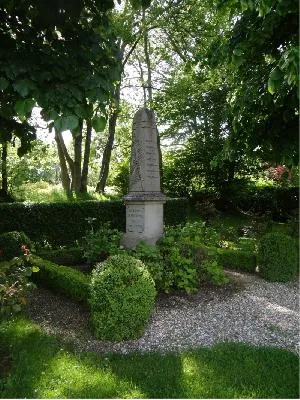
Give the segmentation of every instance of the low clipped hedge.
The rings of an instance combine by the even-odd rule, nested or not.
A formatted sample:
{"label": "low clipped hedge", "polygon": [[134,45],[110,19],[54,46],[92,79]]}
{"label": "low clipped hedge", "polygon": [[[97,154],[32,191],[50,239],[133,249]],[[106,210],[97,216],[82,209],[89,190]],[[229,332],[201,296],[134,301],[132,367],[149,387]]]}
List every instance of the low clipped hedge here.
{"label": "low clipped hedge", "polygon": [[287,282],[295,278],[298,271],[298,243],[296,243],[294,239],[282,233],[276,232],[272,232],[263,236],[260,241],[258,247],[258,258],[259,272],[262,277],[268,281]]}
{"label": "low clipped hedge", "polygon": [[256,254],[252,252],[243,250],[235,249],[216,249],[217,255],[217,259],[220,265],[221,265],[225,268],[244,272],[255,273],[257,264]]}
{"label": "low clipped hedge", "polygon": [[38,267],[39,271],[32,275],[32,279],[37,283],[39,283],[43,286],[55,292],[62,294],[71,299],[86,304],[89,296],[90,288],[90,277],[77,270],[48,261],[36,256],[31,256],[31,264]]}
{"label": "low clipped hedge", "polygon": [[236,249],[227,249],[212,247],[208,247],[204,245],[189,244],[185,243],[183,247],[190,249],[193,255],[195,264],[199,266],[203,260],[209,256],[213,256],[216,260],[223,268],[228,269],[244,272],[255,273],[257,264],[256,256],[255,252]]}
{"label": "low clipped hedge", "polygon": [[125,226],[125,208],[121,201],[109,201],[105,202],[95,201],[83,201],[71,203],[31,203],[33,204],[24,203],[0,204],[0,233],[10,230],[24,231],[34,242],[43,243],[45,240],[53,246],[72,245],[82,239],[89,227],[87,218],[95,218],[93,224],[96,229],[101,226],[104,222],[111,221],[112,226],[116,227],[120,230],[124,230]]}
{"label": "low clipped hedge", "polygon": [[83,254],[83,249],[79,247],[73,247],[69,248],[63,248],[54,250],[50,249],[41,249],[37,250],[37,255],[43,259],[50,261],[56,264],[60,264],[66,266],[72,266],[81,264],[85,262]]}
{"label": "low clipped hedge", "polygon": [[[126,223],[126,211],[124,203],[121,201],[83,201],[71,203],[8,203],[0,204],[0,233],[11,231],[22,231],[28,235],[34,242],[40,243],[47,242],[54,246],[71,246],[78,242],[81,242],[86,233],[89,228],[88,218],[94,218],[93,223],[94,230],[99,229],[105,222],[110,222],[111,228],[115,228],[121,231],[125,231]],[[185,199],[169,199],[164,206],[164,221],[166,225],[174,225],[187,221],[188,201]]]}

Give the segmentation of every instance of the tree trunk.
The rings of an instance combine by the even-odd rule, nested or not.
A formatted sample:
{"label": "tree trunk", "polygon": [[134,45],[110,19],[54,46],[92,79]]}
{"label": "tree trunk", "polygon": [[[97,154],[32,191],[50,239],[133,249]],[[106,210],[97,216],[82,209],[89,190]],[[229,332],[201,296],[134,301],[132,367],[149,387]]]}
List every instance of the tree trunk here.
{"label": "tree trunk", "polygon": [[87,193],[87,189],[88,171],[90,155],[91,140],[92,132],[92,127],[91,120],[87,120],[86,133],[86,137],[84,155],[82,171],[81,177],[81,181],[80,192],[83,193]]}
{"label": "tree trunk", "polygon": [[[103,193],[105,192],[105,189],[109,172],[111,154],[114,142],[117,120],[120,110],[120,92],[121,88],[122,72],[124,68],[124,54],[126,46],[125,42],[121,43],[123,44],[119,44],[120,56],[122,60],[121,71],[118,84],[116,86],[113,96],[112,102],[111,113],[109,117],[108,130],[108,137],[103,154],[101,168],[99,176],[99,180],[96,187],[96,192]],[[137,42],[136,41],[134,45],[131,49],[130,52],[131,54],[137,44]]]}
{"label": "tree trunk", "polygon": [[74,164],[72,180],[72,186],[74,191],[76,195],[80,194],[81,182],[81,173],[82,151],[82,132],[83,124],[81,120],[78,132],[75,133],[77,134],[73,134],[74,146]]}
{"label": "tree trunk", "polygon": [[[147,69],[147,86],[148,98],[149,108],[151,107],[152,99],[152,75],[150,59],[149,52],[149,45],[148,32],[146,28],[145,27],[143,37],[144,35],[144,52]],[[142,10],[142,16],[143,22],[145,25],[145,9]]]}
{"label": "tree trunk", "polygon": [[1,190],[2,194],[4,194],[8,195],[8,185],[7,166],[7,146],[8,148],[7,142],[3,142],[2,145],[2,164],[1,169],[2,179],[2,183]]}
{"label": "tree trunk", "polygon": [[114,140],[117,120],[119,112],[120,94],[120,90],[121,82],[116,87],[114,95],[115,107],[110,117],[109,116],[108,138],[103,154],[101,169],[99,177],[99,180],[97,184],[96,191],[100,193],[104,193],[107,180],[108,176],[111,156]]}
{"label": "tree trunk", "polygon": [[138,64],[140,69],[141,77],[142,86],[143,92],[144,103],[144,107],[148,106],[147,105],[147,94],[146,87],[144,82],[144,78],[143,67],[139,58],[137,58]]}
{"label": "tree trunk", "polygon": [[60,163],[61,177],[62,184],[63,188],[66,193],[67,197],[70,198],[72,197],[71,186],[71,180],[68,171],[68,169],[65,156],[59,135],[59,133],[55,128],[55,139],[57,146],[58,154]]}

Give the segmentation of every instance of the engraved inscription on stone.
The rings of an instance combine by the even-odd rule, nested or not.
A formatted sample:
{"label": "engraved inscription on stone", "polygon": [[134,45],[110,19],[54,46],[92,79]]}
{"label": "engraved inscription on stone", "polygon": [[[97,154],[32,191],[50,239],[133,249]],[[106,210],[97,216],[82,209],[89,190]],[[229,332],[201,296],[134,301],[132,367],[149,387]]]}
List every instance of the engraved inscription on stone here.
{"label": "engraved inscription on stone", "polygon": [[144,224],[145,206],[143,205],[127,205],[126,210],[126,218],[127,232],[134,233],[143,233],[144,231]]}
{"label": "engraved inscription on stone", "polygon": [[131,169],[129,189],[129,192],[160,192],[160,180],[159,161],[157,141],[157,131],[154,114],[152,111],[145,109],[141,109],[136,114],[134,118],[132,133],[132,146]]}
{"label": "engraved inscription on stone", "polygon": [[134,117],[132,133],[131,166],[129,188],[129,192],[124,198],[126,206],[126,232],[122,242],[126,248],[134,248],[142,240],[149,244],[155,244],[163,233],[163,205],[166,201],[166,197],[160,192],[160,176],[159,159],[158,136],[154,114],[152,110],[144,108],[137,111]]}

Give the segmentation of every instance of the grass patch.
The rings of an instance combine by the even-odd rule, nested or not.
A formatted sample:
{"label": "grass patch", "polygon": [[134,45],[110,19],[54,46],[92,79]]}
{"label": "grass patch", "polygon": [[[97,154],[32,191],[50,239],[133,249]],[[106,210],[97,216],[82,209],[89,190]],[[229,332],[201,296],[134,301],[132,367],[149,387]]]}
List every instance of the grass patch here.
{"label": "grass patch", "polygon": [[12,362],[9,376],[0,378],[0,398],[173,398],[298,398],[298,359],[296,355],[288,351],[272,348],[258,348],[241,344],[226,343],[215,346],[211,349],[202,348],[178,354],[172,353],[163,355],[154,353],[150,354],[115,355],[99,356],[89,353],[77,353],[64,345],[56,338],[47,336],[33,323],[23,317],[0,323],[0,346],[10,348]]}
{"label": "grass patch", "polygon": [[93,187],[88,187],[88,192],[77,197],[74,194],[71,199],[67,197],[65,192],[60,184],[53,185],[46,182],[40,181],[39,182],[31,183],[30,182],[22,185],[15,190],[13,194],[17,201],[23,201],[43,203],[44,202],[49,203],[77,201],[88,200],[96,200],[100,201],[118,199],[121,197],[112,193],[107,195],[96,193]]}

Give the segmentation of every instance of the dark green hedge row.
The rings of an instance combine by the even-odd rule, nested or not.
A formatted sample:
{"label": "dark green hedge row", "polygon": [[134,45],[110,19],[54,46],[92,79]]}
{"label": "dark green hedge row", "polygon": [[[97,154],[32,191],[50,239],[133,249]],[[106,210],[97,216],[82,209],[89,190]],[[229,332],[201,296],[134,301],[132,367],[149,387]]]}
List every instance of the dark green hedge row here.
{"label": "dark green hedge row", "polygon": [[213,247],[209,247],[202,245],[201,246],[194,244],[188,243],[190,244],[185,243],[184,247],[191,249],[194,255],[194,261],[197,265],[202,262],[203,258],[206,258],[207,255],[214,255],[217,261],[222,267],[226,269],[230,269],[244,272],[255,273],[257,264],[256,254],[250,251],[241,250],[237,249],[226,249]]}
{"label": "dark green hedge row", "polygon": [[[94,229],[100,228],[105,222],[111,221],[111,227],[124,231],[126,226],[125,215],[125,204],[121,201],[85,201],[73,203],[35,203],[31,204],[19,203],[0,204],[0,233],[11,231],[22,231],[28,235],[31,240],[41,243],[45,241],[55,246],[64,245],[71,245],[78,241],[80,242],[89,228],[87,218],[94,218],[93,223]],[[188,203],[186,199],[170,199],[165,205],[165,224],[172,225],[185,222],[187,218]]]}
{"label": "dark green hedge row", "polygon": [[59,264],[67,266],[72,266],[81,264],[85,262],[83,255],[83,249],[79,247],[72,247],[70,248],[63,248],[54,250],[50,249],[40,249],[37,251],[37,255],[42,258],[46,260],[50,261],[56,264]]}
{"label": "dark green hedge row", "polygon": [[176,198],[167,201],[164,206],[164,221],[166,225],[176,225],[181,224],[187,222],[188,214],[189,202],[187,199],[181,198],[174,199]]}
{"label": "dark green hedge row", "polygon": [[217,253],[217,257],[219,264],[223,266],[224,268],[236,270],[244,272],[254,273],[256,269],[257,264],[256,255],[251,252],[242,250],[224,249],[216,249]]}
{"label": "dark green hedge row", "polygon": [[192,203],[197,201],[202,202],[208,200],[213,201],[218,209],[222,211],[229,211],[238,209],[244,211],[251,211],[257,213],[261,213],[270,212],[275,220],[287,219],[291,212],[299,207],[299,188],[297,187],[286,188],[273,186],[267,187],[257,187],[253,185],[243,185],[237,183],[220,192],[205,190],[193,194]]}
{"label": "dark green hedge row", "polygon": [[55,292],[62,294],[71,299],[80,302],[87,304],[87,301],[89,297],[90,283],[90,277],[75,269],[68,267],[56,264],[47,260],[45,260],[36,256],[31,256],[32,265],[38,267],[39,271],[32,274],[32,279],[37,283],[39,283],[43,286]]}

